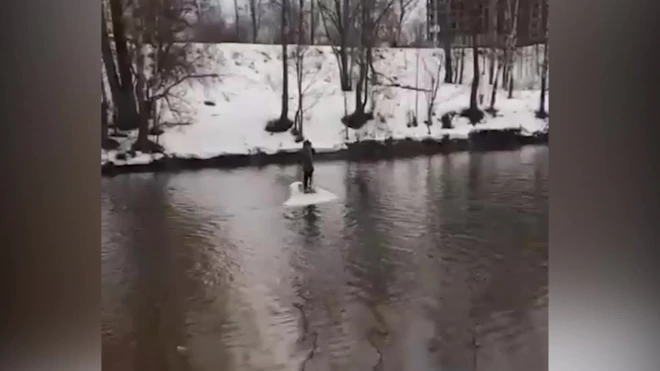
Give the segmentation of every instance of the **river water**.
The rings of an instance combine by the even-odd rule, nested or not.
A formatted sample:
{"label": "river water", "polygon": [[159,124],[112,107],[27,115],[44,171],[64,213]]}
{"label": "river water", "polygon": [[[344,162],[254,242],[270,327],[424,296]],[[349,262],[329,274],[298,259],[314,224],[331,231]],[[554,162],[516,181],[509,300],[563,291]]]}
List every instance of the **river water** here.
{"label": "river water", "polygon": [[340,196],[338,201],[297,210],[281,207],[288,196],[288,185],[301,176],[296,166],[195,171],[172,174],[132,174],[102,179],[102,337],[104,370],[330,370],[455,371],[482,370],[523,371],[547,369],[548,247],[548,147],[541,146],[506,152],[466,153],[369,163],[318,163],[314,183]]}

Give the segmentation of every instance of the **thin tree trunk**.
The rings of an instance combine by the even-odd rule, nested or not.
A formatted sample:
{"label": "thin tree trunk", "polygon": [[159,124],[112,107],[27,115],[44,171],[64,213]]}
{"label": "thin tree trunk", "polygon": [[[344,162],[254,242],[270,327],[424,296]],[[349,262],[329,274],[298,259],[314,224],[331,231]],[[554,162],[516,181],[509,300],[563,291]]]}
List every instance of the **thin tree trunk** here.
{"label": "thin tree trunk", "polygon": [[543,58],[541,78],[541,92],[539,114],[542,117],[546,117],[547,114],[545,106],[547,83],[547,76],[549,65],[549,39],[547,3],[543,3],[543,19],[545,38],[544,43],[543,54]]}
{"label": "thin tree trunk", "polygon": [[303,43],[304,35],[303,37],[304,11],[304,0],[299,0],[299,8],[298,27],[297,64],[297,85],[299,98],[298,99],[298,107],[297,111],[298,115],[299,135],[302,139],[304,137],[303,130],[303,86],[302,82],[304,74],[304,56]]}
{"label": "thin tree trunk", "polygon": [[310,0],[310,37],[309,44],[311,45],[315,45],[315,33],[316,23],[315,4],[315,0]]}
{"label": "thin tree trunk", "polygon": [[102,10],[101,34],[102,38],[102,57],[111,94],[115,108],[123,112],[120,116],[125,117],[130,114],[126,113],[126,108],[124,107],[121,89],[121,85],[117,74],[113,55],[108,34],[105,11]]}
{"label": "thin tree trunk", "polygon": [[489,85],[493,85],[495,65],[496,63],[496,57],[498,41],[498,6],[499,0],[489,0],[489,6],[491,10],[490,12],[489,25],[491,48],[489,55],[490,62],[489,71]]}
{"label": "thin tree trunk", "polygon": [[544,57],[544,61],[543,70],[541,78],[541,90],[540,103],[539,114],[543,116],[547,115],[545,105],[546,96],[547,76],[547,62],[546,58],[548,52],[547,51],[547,45],[546,47],[546,51],[544,51],[545,56]]}
{"label": "thin tree trunk", "polygon": [[105,89],[105,84],[102,79],[102,91],[101,114],[101,145],[103,149],[103,147],[107,141],[108,137],[108,104]]}
{"label": "thin tree trunk", "polygon": [[473,65],[473,78],[471,86],[470,103],[469,109],[472,111],[478,110],[477,93],[479,85],[480,78],[479,63],[479,58],[477,44],[477,34],[475,31],[472,36],[472,43]]}
{"label": "thin tree trunk", "polygon": [[258,12],[256,0],[250,0],[250,11],[252,30],[252,43],[256,43],[258,39],[258,29],[257,12]]}
{"label": "thin tree trunk", "polygon": [[139,128],[138,137],[135,144],[135,149],[145,152],[150,152],[148,147],[149,123],[149,111],[145,97],[145,89],[146,83],[144,73],[144,53],[143,48],[142,35],[138,33],[136,45],[136,68],[137,72],[136,93],[139,111],[138,112]]}
{"label": "thin tree trunk", "polygon": [[491,50],[490,54],[489,79],[489,85],[493,85],[494,80],[495,76],[494,77],[495,71],[495,63],[496,65],[495,58],[495,51]]}
{"label": "thin tree trunk", "polygon": [[131,58],[128,50],[124,25],[123,20],[123,9],[121,0],[110,0],[110,6],[113,29],[113,33],[119,73],[119,77],[121,82],[121,101],[122,111],[119,111],[119,122],[116,124],[124,129],[133,129],[137,127],[137,112],[132,74],[131,71]]}
{"label": "thin tree trunk", "polygon": [[417,120],[419,116],[418,114],[419,108],[418,110],[419,100],[419,61],[420,57],[419,52],[419,46],[416,51],[415,79],[415,120]]}
{"label": "thin tree trunk", "polygon": [[496,98],[499,80],[499,73],[502,66],[502,63],[498,63],[497,69],[496,70],[492,88],[491,92],[490,109],[493,110],[495,109]]}
{"label": "thin tree trunk", "polygon": [[549,50],[548,33],[547,14],[544,14],[545,32],[545,39],[543,51],[543,57],[541,79],[541,91],[540,102],[539,115],[544,118],[547,114],[545,106],[547,83],[547,77],[549,66]]}
{"label": "thin tree trunk", "polygon": [[461,50],[460,54],[460,58],[459,62],[460,64],[460,68],[458,80],[458,84],[463,84],[464,67],[465,61],[465,47],[462,47]]}
{"label": "thin tree trunk", "polygon": [[452,82],[453,83],[458,83],[458,75],[460,68],[459,62],[459,58],[460,54],[458,53],[453,53],[452,58],[453,63],[455,67],[453,71]]}
{"label": "thin tree trunk", "polygon": [[343,0],[342,15],[342,26],[340,31],[340,56],[341,66],[340,70],[341,74],[340,78],[341,82],[341,89],[344,91],[351,91],[352,89],[350,77],[350,72],[347,51],[347,40],[349,29],[349,11],[350,9],[349,0]]}
{"label": "thin tree trunk", "polygon": [[506,89],[509,75],[508,61],[508,57],[506,51],[504,53],[504,65],[502,69],[502,75],[503,89]]}
{"label": "thin tree trunk", "polygon": [[235,36],[236,42],[240,42],[241,41],[240,36],[239,9],[238,4],[238,0],[234,0],[235,19],[234,24],[235,32]]}
{"label": "thin tree trunk", "polygon": [[363,107],[367,107],[366,106],[368,100],[369,90],[369,83],[370,79],[369,74],[370,67],[372,64],[372,48],[371,46],[367,46],[366,51],[366,60],[364,80],[364,98],[362,104]]}
{"label": "thin tree trunk", "polygon": [[[441,17],[442,23],[442,28],[444,56],[445,72],[444,82],[450,84],[454,82],[453,78],[454,74],[452,62],[452,35],[449,24],[449,13],[446,8],[443,16]],[[447,7],[449,6],[449,2],[447,2]]]}
{"label": "thin tree trunk", "polygon": [[445,75],[444,82],[450,84],[454,82],[453,77],[454,73],[452,64],[451,45],[450,37],[448,35],[443,38],[444,55],[445,65]]}
{"label": "thin tree trunk", "polygon": [[280,120],[286,120],[288,116],[288,65],[287,42],[288,44],[287,35],[287,26],[288,4],[288,0],[282,0],[281,19],[280,32],[282,48],[282,75],[283,79],[282,88],[282,100],[281,105],[282,110]]}
{"label": "thin tree trunk", "polygon": [[517,32],[518,24],[519,4],[519,0],[515,0],[514,4],[513,13],[513,17],[511,21],[511,28],[507,44],[507,55],[508,59],[507,64],[507,72],[508,84],[508,98],[511,99],[513,95],[514,79],[514,63],[515,51],[517,44]]}
{"label": "thin tree trunk", "polygon": [[364,108],[362,104],[362,98],[365,76],[366,56],[365,52],[366,12],[366,2],[361,2],[360,15],[360,42],[358,48],[359,62],[359,74],[356,86],[355,103],[355,113],[359,115],[364,112]]}

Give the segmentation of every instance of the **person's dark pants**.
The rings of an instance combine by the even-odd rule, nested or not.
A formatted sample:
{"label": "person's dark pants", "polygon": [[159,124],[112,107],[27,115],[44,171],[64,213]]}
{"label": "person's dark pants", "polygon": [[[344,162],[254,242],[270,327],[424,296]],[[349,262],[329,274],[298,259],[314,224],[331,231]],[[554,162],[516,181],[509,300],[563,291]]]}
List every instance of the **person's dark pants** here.
{"label": "person's dark pants", "polygon": [[307,191],[311,190],[312,178],[314,169],[310,170],[305,170],[303,174],[303,188],[306,192]]}

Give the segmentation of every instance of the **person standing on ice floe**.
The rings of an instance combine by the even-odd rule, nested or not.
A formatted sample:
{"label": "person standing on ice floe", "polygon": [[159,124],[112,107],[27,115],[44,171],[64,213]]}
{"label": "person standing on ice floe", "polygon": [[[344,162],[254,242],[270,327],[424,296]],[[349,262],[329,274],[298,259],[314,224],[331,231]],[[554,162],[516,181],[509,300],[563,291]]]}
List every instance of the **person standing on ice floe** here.
{"label": "person standing on ice floe", "polygon": [[313,159],[313,155],[316,153],[309,140],[305,140],[303,143],[303,147],[301,153],[301,157],[303,173],[303,189],[306,194],[312,192],[312,178],[314,170]]}

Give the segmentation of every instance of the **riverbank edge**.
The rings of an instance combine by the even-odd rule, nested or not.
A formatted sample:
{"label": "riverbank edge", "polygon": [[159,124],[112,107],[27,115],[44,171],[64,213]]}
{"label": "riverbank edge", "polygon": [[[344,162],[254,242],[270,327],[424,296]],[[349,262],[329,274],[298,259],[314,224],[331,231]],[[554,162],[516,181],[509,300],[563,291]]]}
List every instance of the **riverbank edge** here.
{"label": "riverbank edge", "polygon": [[[468,151],[475,152],[514,150],[526,145],[549,145],[549,133],[539,133],[532,135],[523,135],[516,128],[507,130],[483,130],[470,133],[469,137],[460,139],[445,137],[441,139],[391,139],[382,141],[368,140],[346,144],[347,148],[334,151],[328,151],[318,152],[315,156],[315,161],[343,161],[355,162],[381,160]],[[293,164],[299,161],[298,151],[281,151],[271,154],[262,153],[252,154],[231,154],[221,155],[206,159],[192,158],[182,158],[174,156],[164,157],[145,164],[116,165],[110,161],[101,165],[101,176],[112,176],[128,173],[152,173],[174,172],[209,168],[228,169],[246,167],[260,167],[276,164]]]}

